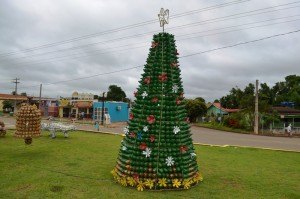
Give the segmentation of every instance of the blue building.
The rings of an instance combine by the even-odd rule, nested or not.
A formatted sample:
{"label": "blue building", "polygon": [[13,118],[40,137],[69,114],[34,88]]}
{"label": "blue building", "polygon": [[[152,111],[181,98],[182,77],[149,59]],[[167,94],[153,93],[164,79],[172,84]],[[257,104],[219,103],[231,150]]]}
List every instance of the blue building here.
{"label": "blue building", "polygon": [[[129,117],[129,108],[128,103],[122,102],[106,101],[108,102],[104,102],[104,114],[109,114],[111,123],[112,122],[124,122],[128,121]],[[103,120],[102,119],[102,102],[94,102],[93,105],[93,119],[99,121]]]}

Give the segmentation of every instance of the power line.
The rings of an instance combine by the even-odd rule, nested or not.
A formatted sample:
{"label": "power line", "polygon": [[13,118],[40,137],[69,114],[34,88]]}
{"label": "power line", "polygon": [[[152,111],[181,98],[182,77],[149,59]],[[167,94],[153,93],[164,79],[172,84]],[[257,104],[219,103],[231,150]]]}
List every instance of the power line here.
{"label": "power line", "polygon": [[293,31],[285,33],[273,35],[269,36],[254,40],[243,42],[238,43],[231,45],[221,47],[212,49],[210,50],[203,51],[196,53],[185,55],[180,57],[180,58],[184,58],[193,56],[206,53],[215,51],[223,49],[230,48],[237,46],[243,45],[256,42],[264,40],[269,39],[276,37],[282,36],[295,33],[299,32],[300,30],[296,30],[294,31]]}
{"label": "power line", "polygon": [[[21,52],[25,52],[32,51],[43,48],[47,48],[50,47],[64,44],[89,38],[112,33],[130,29],[150,24],[157,22],[157,20],[150,20],[146,21],[134,24],[128,25],[113,29],[108,30],[101,32],[85,35],[77,37],[52,43],[50,43],[30,48],[20,50]],[[207,11],[228,6],[246,2],[250,1],[252,0],[235,0],[237,1],[226,2],[228,3],[223,3],[208,7],[190,11],[173,15],[169,18],[176,18],[185,16],[193,14],[200,12]],[[8,56],[20,53],[19,51],[11,51],[13,52],[4,53],[0,54],[0,56]]]}
{"label": "power line", "polygon": [[[259,28],[274,25],[283,24],[292,22],[299,21],[300,19],[296,19],[287,21],[280,22],[267,24],[263,25],[260,25],[249,27],[238,29],[231,30],[220,32],[210,34],[194,36],[192,37],[187,37],[185,36],[191,35],[218,30],[226,29],[234,27],[238,27],[247,25],[260,23],[274,20],[278,20],[276,19],[268,19],[270,20],[266,20],[257,22],[253,22],[239,25],[223,27],[224,28],[213,29],[204,31],[185,34],[177,36],[177,38],[184,37],[180,39],[177,39],[177,41],[182,41],[184,40],[196,38],[210,36],[218,35],[228,33],[245,30],[256,28]],[[34,65],[38,65],[44,63],[50,63],[64,60],[69,59],[77,59],[85,57],[88,57],[96,55],[100,55],[110,53],[116,53],[131,50],[140,48],[148,46],[149,45],[143,45],[141,46],[133,47],[112,51],[107,51],[101,52],[102,50],[98,50],[81,53],[79,53],[68,55],[58,57],[54,57],[46,59],[39,60],[37,60],[42,62],[33,63],[33,64],[30,62],[18,63],[16,64],[21,64],[25,65],[27,64]],[[114,48],[119,48],[123,47],[130,46],[130,44],[126,45],[113,47]],[[282,18],[277,18],[279,19],[288,18],[290,17],[280,17]],[[83,56],[72,57],[75,55],[81,55]],[[300,16],[300,15],[293,15],[293,17],[296,16]],[[95,53],[99,51],[100,51],[100,53]],[[86,54],[88,53],[94,53],[92,54]],[[58,58],[63,58],[61,59]]]}
{"label": "power line", "polygon": [[[246,23],[237,25],[229,26],[224,27],[215,29],[205,30],[203,31],[190,33],[182,35],[177,35],[176,37],[178,38],[184,36],[192,35],[202,33],[214,31],[218,30],[222,30],[226,29],[239,27],[248,25],[252,25],[254,24],[267,22],[277,20],[285,19],[289,18],[296,17],[300,16],[300,14],[296,15],[292,15],[276,18],[270,19],[259,21]],[[283,22],[278,22],[278,25],[280,23],[291,22],[289,21],[285,21]],[[273,23],[276,24],[277,24],[277,23]],[[298,20],[297,18],[296,20]]]}
{"label": "power line", "polygon": [[[292,4],[300,3],[300,1],[296,1],[298,2],[295,2],[274,6],[258,9],[245,12],[238,13],[229,15],[227,16],[210,19],[198,22],[191,23],[177,26],[169,28],[166,30],[171,30],[180,28],[185,27],[202,25],[203,24],[207,24],[206,22],[214,21],[213,22],[213,23],[215,22],[224,21],[230,19],[234,19],[257,15],[262,14],[279,11],[282,10],[291,9],[295,8],[300,7],[300,6],[295,6],[273,10],[256,13],[254,12],[265,10],[276,8]],[[240,15],[244,15],[242,14],[250,14],[245,16],[241,16]],[[235,18],[236,15],[241,17],[239,17]],[[253,13],[255,14],[251,14],[248,13]]]}
{"label": "power line", "polygon": [[180,41],[190,39],[202,37],[208,36],[212,36],[222,34],[234,32],[238,31],[247,30],[255,28],[259,28],[268,26],[281,24],[285,23],[296,22],[294,21],[299,21],[300,19],[296,19],[294,20],[286,21],[282,22],[274,23],[263,25],[252,26],[250,27],[240,29],[236,29],[227,31],[219,32],[211,34],[202,35],[198,36],[188,37],[181,39],[177,40]]}
{"label": "power line", "polygon": [[[272,35],[271,36],[263,37],[258,39],[242,42],[234,44],[216,48],[208,50],[202,51],[195,53],[185,55],[178,57],[181,58],[185,58],[198,55],[207,53],[220,50],[234,47],[247,44],[265,40],[270,39],[276,37],[282,36],[295,33],[300,32],[300,28],[299,30],[292,31],[284,33]],[[60,83],[73,81],[77,80],[86,79],[99,76],[121,72],[138,68],[143,67],[143,65],[139,65],[134,67],[122,69],[123,70],[118,70],[105,73],[96,74],[91,76],[82,77],[73,79],[59,81],[50,83],[46,83],[47,85],[51,85]],[[40,85],[37,85],[33,86],[23,87],[21,88],[26,88],[39,86]]]}
{"label": "power line", "polygon": [[[283,4],[255,10],[239,13],[234,14],[222,17],[211,19],[206,20],[198,22],[186,24],[178,26],[173,27],[172,29],[176,28],[180,29],[185,27],[188,26],[195,26],[212,23],[228,20],[240,18],[268,13],[283,10],[295,8],[300,6],[296,6],[292,7],[284,8],[256,13],[252,12],[256,12],[256,11],[269,9],[287,5],[291,4],[293,3],[289,3],[287,4]],[[22,58],[32,57],[42,55],[55,53],[63,51],[79,49],[85,47],[100,44],[104,44],[121,40],[126,39],[134,38],[147,35],[150,33],[154,33],[158,31],[150,31],[152,32],[148,32],[129,36],[122,37],[105,41],[97,42],[74,47],[57,50],[33,55],[21,57]],[[238,16],[239,15],[245,14],[245,13],[254,13],[252,14],[243,16]],[[234,17],[232,16],[237,16],[239,17]],[[17,58],[15,59],[19,59],[21,58]]]}

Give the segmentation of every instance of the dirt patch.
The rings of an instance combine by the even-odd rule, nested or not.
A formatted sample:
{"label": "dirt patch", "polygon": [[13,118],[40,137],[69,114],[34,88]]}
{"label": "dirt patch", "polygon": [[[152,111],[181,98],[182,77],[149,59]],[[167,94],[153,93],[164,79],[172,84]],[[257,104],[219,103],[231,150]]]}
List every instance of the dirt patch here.
{"label": "dirt patch", "polygon": [[32,189],[34,187],[30,184],[24,184],[22,185],[21,185],[15,188],[14,191],[18,191],[16,192],[21,191],[27,191]]}
{"label": "dirt patch", "polygon": [[50,191],[53,192],[60,192],[65,188],[63,186],[57,185],[53,185],[50,187]]}
{"label": "dirt patch", "polygon": [[231,187],[237,189],[241,189],[239,190],[243,189],[242,185],[237,181],[239,180],[233,179],[223,178],[221,179],[223,183],[223,187],[225,188],[226,187]]}

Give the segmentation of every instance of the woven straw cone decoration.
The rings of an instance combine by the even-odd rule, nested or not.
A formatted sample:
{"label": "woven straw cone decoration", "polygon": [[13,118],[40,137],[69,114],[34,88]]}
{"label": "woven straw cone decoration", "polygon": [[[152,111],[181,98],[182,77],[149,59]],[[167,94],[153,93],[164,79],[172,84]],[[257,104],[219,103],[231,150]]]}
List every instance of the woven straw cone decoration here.
{"label": "woven straw cone decoration", "polygon": [[16,116],[16,129],[15,136],[18,137],[22,138],[31,137],[39,137],[41,133],[41,114],[39,109],[34,105],[22,104],[22,105]]}
{"label": "woven straw cone decoration", "polygon": [[0,121],[0,137],[5,136],[6,132],[5,127],[4,129],[5,125],[4,122]]}

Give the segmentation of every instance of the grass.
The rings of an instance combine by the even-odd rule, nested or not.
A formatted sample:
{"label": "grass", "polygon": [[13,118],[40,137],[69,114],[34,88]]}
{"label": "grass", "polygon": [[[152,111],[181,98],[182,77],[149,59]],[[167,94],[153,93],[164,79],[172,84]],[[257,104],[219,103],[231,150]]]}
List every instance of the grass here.
{"label": "grass", "polygon": [[222,124],[214,123],[197,123],[194,125],[201,127],[203,127],[213,129],[224,131],[238,133],[246,134],[250,134],[253,133],[253,132],[242,129],[231,128],[223,125]]}
{"label": "grass", "polygon": [[189,190],[177,191],[166,191],[162,192],[150,191],[139,192],[135,189],[124,187],[114,182],[110,173],[115,164],[122,137],[115,135],[109,135],[81,132],[71,133],[69,138],[64,138],[60,133],[56,139],[51,139],[45,134],[41,137],[33,140],[33,145],[25,146],[23,140],[14,138],[10,132],[4,138],[0,138],[0,198],[118,198],[122,199],[133,198],[212,198],[300,198],[300,153],[254,149],[250,148],[195,146],[200,168],[205,180],[199,185]]}

